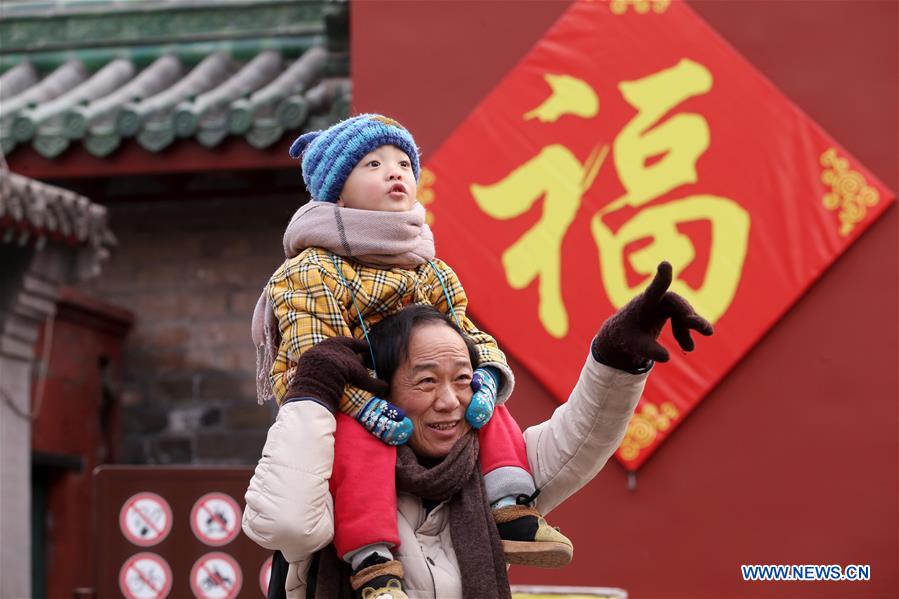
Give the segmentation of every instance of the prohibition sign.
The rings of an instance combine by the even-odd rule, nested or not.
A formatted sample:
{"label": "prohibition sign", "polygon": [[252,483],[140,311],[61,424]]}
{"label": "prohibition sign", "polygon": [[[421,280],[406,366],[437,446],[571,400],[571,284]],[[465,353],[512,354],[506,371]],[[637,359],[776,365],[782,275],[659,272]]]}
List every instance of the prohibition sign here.
{"label": "prohibition sign", "polygon": [[269,557],[262,565],[259,576],[260,587],[264,596],[268,596],[268,589],[270,581],[272,568],[273,558]]}
{"label": "prohibition sign", "polygon": [[220,492],[212,492],[204,495],[196,501],[191,511],[190,520],[191,528],[196,537],[202,542],[211,546],[222,546],[232,541],[239,533],[240,509],[236,501],[228,495]]}
{"label": "prohibition sign", "polygon": [[165,539],[169,534],[172,528],[172,511],[168,503],[163,497],[151,492],[142,492],[134,495],[125,501],[120,511],[119,522],[122,533],[131,543],[144,547],[156,545]]}
{"label": "prohibition sign", "polygon": [[191,590],[198,599],[234,599],[238,594],[242,585],[242,573],[237,563],[230,555],[219,552],[213,552],[200,557],[195,563],[191,570],[190,579]]}
{"label": "prohibition sign", "polygon": [[171,570],[166,561],[155,553],[143,552],[134,555],[125,562],[120,571],[119,578],[119,586],[121,591],[126,599],[163,599],[167,597],[172,587],[173,579]]}

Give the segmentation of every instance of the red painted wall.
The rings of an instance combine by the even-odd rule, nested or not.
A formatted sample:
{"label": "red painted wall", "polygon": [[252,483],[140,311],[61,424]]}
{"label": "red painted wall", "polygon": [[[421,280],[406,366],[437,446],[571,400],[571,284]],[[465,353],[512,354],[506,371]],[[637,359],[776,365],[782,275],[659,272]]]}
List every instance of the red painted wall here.
{"label": "red painted wall", "polygon": [[45,578],[46,597],[71,597],[75,588],[93,586],[95,544],[92,531],[93,469],[100,464],[114,462],[119,433],[118,406],[115,402],[106,407],[107,431],[102,430],[101,419],[103,384],[99,362],[101,358],[107,361],[108,384],[115,385],[120,380],[123,339],[133,319],[128,312],[87,298],[68,290],[60,300],[50,336],[47,324],[36,343],[38,358],[47,370],[46,376],[35,376],[33,408],[38,413],[32,429],[32,449],[39,452],[81,458],[82,467],[78,472],[59,469],[50,479],[47,491]]}
{"label": "red painted wall", "polygon": [[[637,490],[627,491],[625,470],[612,462],[592,483],[552,514],[551,519],[576,541],[575,563],[561,571],[512,569],[513,583],[621,586],[637,597],[899,597],[899,556],[897,552],[897,330],[897,210],[894,206],[826,273],[637,474]],[[891,0],[862,2],[724,2],[708,0],[689,4],[743,55],[895,191],[897,187],[897,3]],[[418,3],[370,0],[352,3],[352,67],[356,111],[383,111],[403,121],[414,133],[427,156],[564,11],[568,2],[523,1],[437,2]],[[739,566],[744,563],[823,564],[871,564],[872,580],[865,583],[750,583],[741,581]],[[555,401],[518,365],[518,387],[512,406],[522,425],[536,422],[551,414]],[[652,375],[665,376],[663,364]]]}

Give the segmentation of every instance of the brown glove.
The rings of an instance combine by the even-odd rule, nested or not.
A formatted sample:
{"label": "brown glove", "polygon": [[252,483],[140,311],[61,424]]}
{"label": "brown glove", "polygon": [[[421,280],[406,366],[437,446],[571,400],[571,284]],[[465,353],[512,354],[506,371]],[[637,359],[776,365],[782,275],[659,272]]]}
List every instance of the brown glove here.
{"label": "brown glove", "polygon": [[372,378],[357,353],[367,352],[369,347],[367,342],[347,337],[336,337],[326,339],[309,349],[301,356],[290,384],[285,395],[285,402],[297,398],[309,398],[318,400],[336,412],[345,387],[349,383],[382,397],[387,395],[389,385],[381,380]]}
{"label": "brown glove", "polygon": [[668,351],[656,341],[666,321],[670,318],[673,335],[683,351],[693,351],[694,343],[689,330],[694,330],[705,336],[713,335],[713,327],[709,322],[697,314],[689,303],[679,295],[667,291],[672,281],[672,266],[667,262],[662,262],[658,267],[656,275],[646,290],[634,298],[605,321],[593,342],[591,349],[594,358],[601,363],[629,372],[642,372],[651,364],[649,360],[664,362],[669,360]]}

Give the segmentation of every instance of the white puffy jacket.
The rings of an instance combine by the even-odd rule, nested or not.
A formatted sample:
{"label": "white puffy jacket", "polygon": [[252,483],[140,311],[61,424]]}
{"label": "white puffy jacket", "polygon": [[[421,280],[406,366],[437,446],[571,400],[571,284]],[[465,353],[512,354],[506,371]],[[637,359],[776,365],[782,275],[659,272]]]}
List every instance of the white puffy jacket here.
{"label": "white puffy jacket", "polygon": [[[328,410],[316,402],[302,401],[282,405],[267,438],[262,457],[256,468],[245,497],[247,506],[243,516],[243,531],[264,548],[281,550],[290,565],[286,587],[288,597],[300,599],[306,596],[306,577],[311,555],[331,542],[333,534],[333,506],[328,484],[333,460],[335,420]],[[649,374],[634,375],[600,364],[589,356],[579,379],[567,402],[558,407],[550,419],[524,431],[528,460],[538,488],[537,508],[545,515],[590,481],[601,469],[620,444]],[[447,505],[442,503],[428,513],[417,497],[400,493],[398,500],[398,528],[401,545],[396,555],[404,567],[406,592],[414,599],[446,599],[462,597],[460,574],[451,541]]]}

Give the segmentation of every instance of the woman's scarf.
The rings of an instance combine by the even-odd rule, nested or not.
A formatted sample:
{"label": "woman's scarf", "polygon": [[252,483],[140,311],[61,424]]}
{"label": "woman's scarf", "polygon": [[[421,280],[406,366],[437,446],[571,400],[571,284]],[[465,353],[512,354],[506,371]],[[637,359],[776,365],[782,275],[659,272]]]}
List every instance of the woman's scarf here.
{"label": "woman's scarf", "polygon": [[[466,598],[485,597],[500,599],[512,599],[507,573],[507,567],[498,531],[486,494],[479,461],[478,434],[472,430],[457,441],[446,458],[432,468],[422,465],[413,451],[407,444],[397,448],[396,479],[397,491],[411,494],[425,500],[439,501],[448,500],[450,534],[462,580],[462,596]],[[314,572],[316,597],[335,597],[346,591],[348,582],[346,570],[336,556],[331,546],[317,553]]]}
{"label": "woman's scarf", "polygon": [[[425,209],[417,201],[409,212],[390,212],[344,208],[330,202],[310,201],[297,210],[284,233],[283,246],[286,258],[291,259],[309,247],[319,247],[338,255],[375,268],[394,268],[412,269],[436,257],[433,235],[425,220]],[[271,306],[267,291],[263,290],[254,310],[251,333],[257,352],[257,399],[260,404],[272,397],[270,375],[281,339],[278,324]]]}

